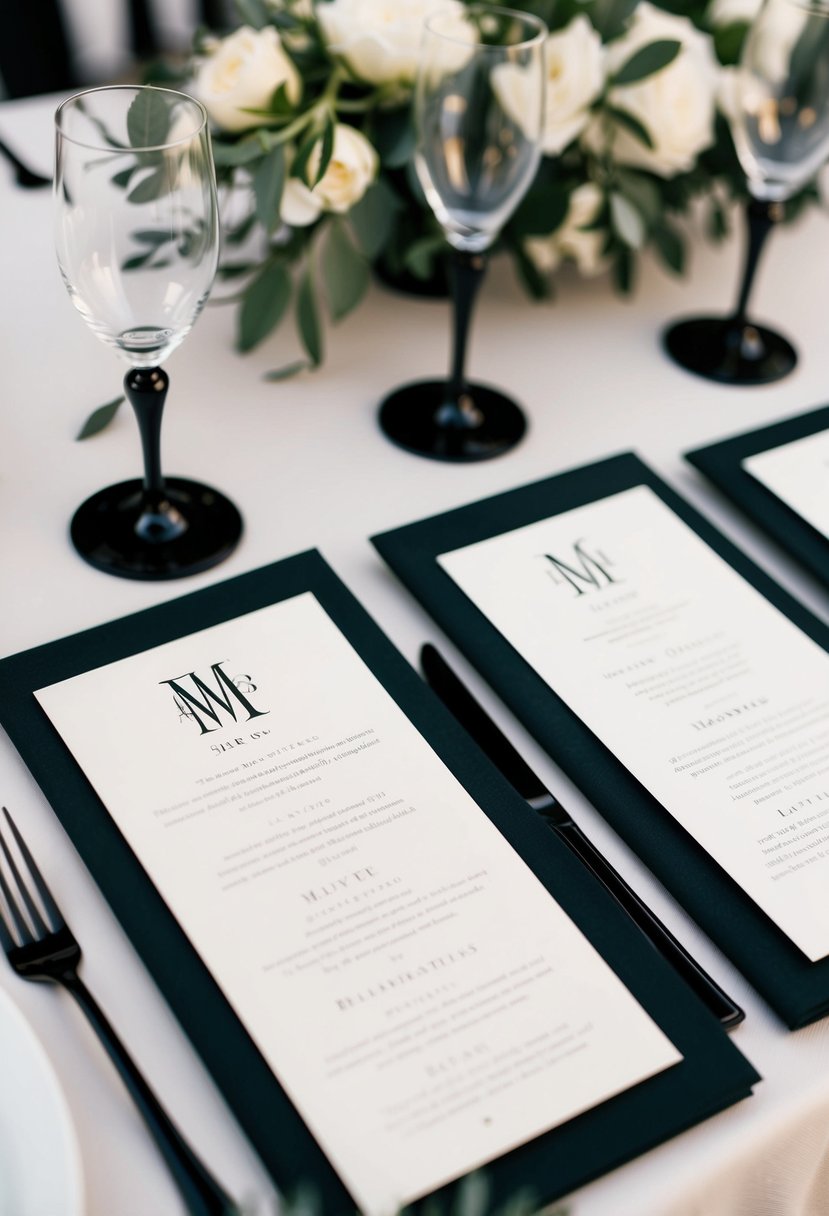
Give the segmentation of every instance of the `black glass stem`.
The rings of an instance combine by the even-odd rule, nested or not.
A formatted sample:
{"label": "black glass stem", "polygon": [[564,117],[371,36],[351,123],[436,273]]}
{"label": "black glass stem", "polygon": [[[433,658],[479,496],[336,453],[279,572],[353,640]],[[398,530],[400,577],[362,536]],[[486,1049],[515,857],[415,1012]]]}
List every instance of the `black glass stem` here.
{"label": "black glass stem", "polygon": [[453,311],[452,354],[448,379],[417,382],[405,385],[388,396],[380,407],[380,425],[385,434],[398,445],[417,454],[445,461],[466,462],[491,458],[509,450],[521,439],[526,429],[526,419],[515,402],[492,387],[467,380],[465,371],[469,333],[474,306],[486,269],[484,253],[453,251],[450,265]]}
{"label": "black glass stem", "polygon": [[748,314],[748,304],[760,259],[770,232],[783,215],[783,203],[751,199],[746,208],[747,238],[743,272],[736,305],[732,313],[724,317],[697,317],[678,322],[667,329],[663,336],[665,348],[674,361],[695,374],[726,384],[749,386],[773,382],[790,373],[796,365],[797,355],[792,345],[784,336],[751,320]]}
{"label": "black glass stem", "polygon": [[243,525],[238,510],[224,495],[206,485],[186,479],[162,477],[160,450],[161,421],[169,384],[168,375],[160,368],[130,370],[124,378],[124,391],[134,411],[139,430],[144,460],[144,480],[130,480],[101,490],[81,505],[72,520],[70,532],[73,545],[88,562],[98,569],[124,577],[145,580],[170,579],[204,571],[226,558],[238,544]]}

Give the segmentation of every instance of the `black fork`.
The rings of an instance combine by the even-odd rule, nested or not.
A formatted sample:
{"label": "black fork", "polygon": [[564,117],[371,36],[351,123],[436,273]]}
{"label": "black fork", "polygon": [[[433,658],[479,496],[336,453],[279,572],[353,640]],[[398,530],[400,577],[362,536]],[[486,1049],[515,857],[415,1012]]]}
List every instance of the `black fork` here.
{"label": "black fork", "polygon": [[[3,812],[21,860],[29,875],[29,883],[24,877],[0,825],[0,845],[11,880],[7,880],[0,863],[0,892],[8,910],[8,920],[0,903],[0,943],[14,971],[25,980],[55,982],[70,992],[86,1015],[115,1065],[165,1159],[192,1216],[240,1216],[240,1210],[199,1160],[169,1118],[78,973],[82,950],[59,910],[22,837],[7,809],[3,807]],[[11,883],[16,886],[20,899],[15,896]]]}

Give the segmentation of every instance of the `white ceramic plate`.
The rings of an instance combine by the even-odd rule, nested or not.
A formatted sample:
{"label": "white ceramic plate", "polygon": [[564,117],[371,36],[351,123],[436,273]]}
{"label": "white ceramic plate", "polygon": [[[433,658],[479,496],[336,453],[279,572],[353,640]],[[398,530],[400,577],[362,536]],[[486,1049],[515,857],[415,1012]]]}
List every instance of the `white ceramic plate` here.
{"label": "white ceramic plate", "polygon": [[37,1037],[12,999],[0,988],[0,1216],[83,1216],[83,1190],[80,1155],[68,1107],[55,1072]]}

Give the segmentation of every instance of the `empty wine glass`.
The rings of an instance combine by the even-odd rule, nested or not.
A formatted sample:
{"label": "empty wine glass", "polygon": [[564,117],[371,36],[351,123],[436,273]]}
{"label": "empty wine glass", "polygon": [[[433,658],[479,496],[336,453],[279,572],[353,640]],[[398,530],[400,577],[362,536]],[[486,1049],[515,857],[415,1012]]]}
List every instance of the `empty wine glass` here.
{"label": "empty wine glass", "polygon": [[734,113],[731,120],[735,145],[751,197],[747,207],[747,246],[743,276],[734,312],[724,317],[699,317],[677,322],[664,333],[664,344],[673,359],[691,372],[723,383],[746,386],[773,382],[790,373],[798,358],[790,342],[776,331],[757,324],[747,315],[748,302],[762,248],[773,225],[783,217],[783,202],[808,183],[829,155],[829,5],[823,0],[766,0],[747,34],[733,92]]}
{"label": "empty wine glass", "polygon": [[544,47],[547,31],[542,21],[527,14],[484,4],[436,15],[426,21],[415,95],[417,138],[415,165],[419,181],[451,247],[451,273],[454,307],[453,353],[449,378],[408,384],[390,394],[381,405],[380,424],[385,433],[398,444],[421,455],[452,461],[474,461],[496,456],[518,443],[527,426],[522,412],[512,400],[494,388],[465,380],[465,356],[472,306],[485,269],[485,253],[533,181],[540,158],[545,84]]}
{"label": "empty wine glass", "polygon": [[168,579],[205,570],[228,556],[240,539],[242,524],[238,510],[220,492],[188,479],[162,477],[160,461],[160,423],[169,380],[159,365],[179,346],[194,324],[208,296],[218,261],[218,221],[215,177],[205,108],[182,93],[150,87],[119,86],[86,91],[64,102],[56,112],[55,216],[58,263],[71,299],[93,332],[131,365],[123,385],[138,422],[144,458],[144,478],[106,487],[81,505],[71,523],[71,538],[78,552],[95,567],[127,578]]}

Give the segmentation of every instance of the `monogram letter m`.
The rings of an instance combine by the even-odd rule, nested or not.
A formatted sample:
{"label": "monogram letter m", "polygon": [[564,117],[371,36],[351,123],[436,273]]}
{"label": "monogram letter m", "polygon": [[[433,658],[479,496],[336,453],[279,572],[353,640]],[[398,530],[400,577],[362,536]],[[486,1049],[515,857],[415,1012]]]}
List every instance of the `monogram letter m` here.
{"label": "monogram letter m", "polygon": [[[159,683],[168,685],[176,696],[187,706],[194,719],[198,723],[202,735],[220,727],[222,723],[218,710],[224,710],[234,721],[238,721],[237,710],[241,708],[247,715],[247,720],[264,715],[269,711],[258,711],[224,672],[219,662],[211,665],[216,687],[212,690],[195,672]],[[193,692],[189,691],[179,682],[185,679],[191,681]],[[211,721],[213,725],[206,725],[206,721]]]}

